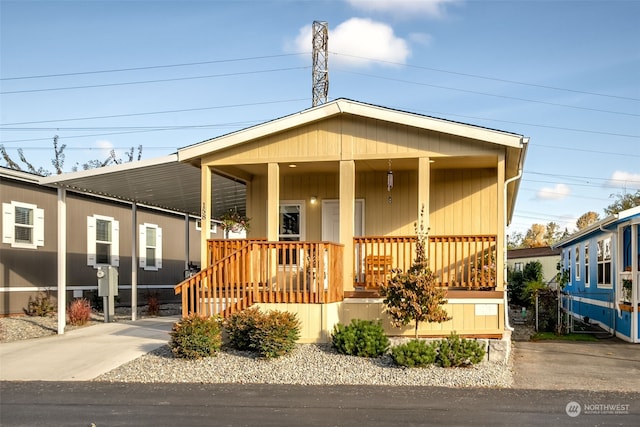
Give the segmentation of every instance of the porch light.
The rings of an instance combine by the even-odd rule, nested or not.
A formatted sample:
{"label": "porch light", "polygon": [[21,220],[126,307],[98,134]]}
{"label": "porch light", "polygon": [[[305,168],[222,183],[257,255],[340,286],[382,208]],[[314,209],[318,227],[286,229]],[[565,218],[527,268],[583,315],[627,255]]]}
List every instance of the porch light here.
{"label": "porch light", "polygon": [[317,203],[317,197],[315,196],[311,196],[310,201],[311,204],[314,205]]}
{"label": "porch light", "polygon": [[389,160],[389,169],[387,173],[387,190],[390,191],[393,189],[394,183],[393,173],[391,169],[391,160]]}

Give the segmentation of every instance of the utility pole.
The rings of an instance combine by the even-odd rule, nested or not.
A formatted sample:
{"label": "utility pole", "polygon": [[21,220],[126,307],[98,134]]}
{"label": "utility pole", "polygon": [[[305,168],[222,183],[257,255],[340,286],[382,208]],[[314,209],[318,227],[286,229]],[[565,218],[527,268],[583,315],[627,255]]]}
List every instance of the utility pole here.
{"label": "utility pole", "polygon": [[314,21],[313,26],[312,42],[313,46],[312,55],[313,59],[312,74],[312,107],[326,103],[328,98],[329,77],[328,76],[328,22]]}

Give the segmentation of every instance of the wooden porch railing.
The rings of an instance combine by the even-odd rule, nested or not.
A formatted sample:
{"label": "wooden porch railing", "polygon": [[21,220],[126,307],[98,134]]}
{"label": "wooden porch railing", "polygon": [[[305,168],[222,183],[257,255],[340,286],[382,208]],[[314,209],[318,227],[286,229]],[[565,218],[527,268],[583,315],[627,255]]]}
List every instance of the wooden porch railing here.
{"label": "wooden porch railing", "polygon": [[[476,290],[494,289],[496,285],[496,235],[473,235],[471,236],[429,236],[427,252],[430,268],[437,278],[439,284],[443,287]],[[415,258],[416,236],[381,236],[379,237],[354,237],[354,278],[356,287],[367,289],[375,289],[391,277],[393,269],[408,270]]]}
{"label": "wooden porch railing", "polygon": [[272,242],[252,240],[210,240],[208,245],[212,262],[207,268],[178,284],[175,288],[175,292],[182,295],[182,316],[196,312],[204,316],[220,315],[224,317],[260,302],[297,303],[325,303],[343,300],[343,274],[342,267],[343,245],[323,242]]}

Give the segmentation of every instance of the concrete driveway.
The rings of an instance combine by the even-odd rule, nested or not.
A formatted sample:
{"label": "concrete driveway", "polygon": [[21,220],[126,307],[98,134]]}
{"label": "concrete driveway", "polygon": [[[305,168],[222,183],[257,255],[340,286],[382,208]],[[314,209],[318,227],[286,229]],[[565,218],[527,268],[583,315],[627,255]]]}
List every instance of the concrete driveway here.
{"label": "concrete driveway", "polygon": [[565,390],[621,391],[640,392],[640,345],[627,343],[615,338],[609,338],[591,342],[551,341],[516,341],[512,343],[514,378],[513,388],[530,389]]}

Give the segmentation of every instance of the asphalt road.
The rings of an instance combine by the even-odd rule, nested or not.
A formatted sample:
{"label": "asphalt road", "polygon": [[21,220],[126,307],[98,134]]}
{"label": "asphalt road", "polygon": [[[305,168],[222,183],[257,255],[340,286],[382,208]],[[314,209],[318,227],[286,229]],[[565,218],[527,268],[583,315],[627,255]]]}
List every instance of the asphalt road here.
{"label": "asphalt road", "polygon": [[[137,384],[82,382],[1,382],[0,387],[0,424],[4,427],[31,426],[264,426],[359,426],[492,425],[542,425],[547,426],[568,425],[638,425],[640,418],[640,393],[506,389],[464,389],[421,387],[245,385],[183,384]],[[606,414],[615,410],[622,414]]]}

